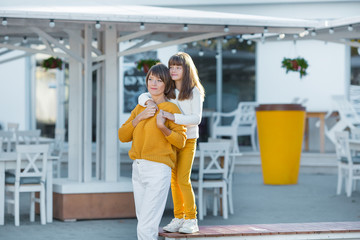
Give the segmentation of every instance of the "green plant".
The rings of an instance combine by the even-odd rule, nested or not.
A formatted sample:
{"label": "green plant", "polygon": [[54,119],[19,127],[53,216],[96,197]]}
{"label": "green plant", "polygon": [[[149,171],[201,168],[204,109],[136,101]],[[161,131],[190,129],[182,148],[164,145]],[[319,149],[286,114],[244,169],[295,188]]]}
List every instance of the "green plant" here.
{"label": "green plant", "polygon": [[51,57],[49,58],[48,58],[44,60],[43,61],[41,65],[43,67],[47,70],[50,69],[59,68],[57,69],[62,70],[62,67],[63,63],[62,59],[58,58]]}
{"label": "green plant", "polygon": [[290,72],[288,71],[293,71],[301,73],[300,74],[300,78],[301,78],[306,75],[307,75],[306,70],[308,68],[308,64],[306,60],[303,58],[298,57],[298,58],[291,59],[289,58],[284,58],[282,61],[282,67],[286,69],[286,73]]}
{"label": "green plant", "polygon": [[160,62],[160,60],[156,59],[143,59],[137,62],[134,63],[137,65],[137,68],[140,72],[141,70],[144,71],[146,74],[152,66]]}

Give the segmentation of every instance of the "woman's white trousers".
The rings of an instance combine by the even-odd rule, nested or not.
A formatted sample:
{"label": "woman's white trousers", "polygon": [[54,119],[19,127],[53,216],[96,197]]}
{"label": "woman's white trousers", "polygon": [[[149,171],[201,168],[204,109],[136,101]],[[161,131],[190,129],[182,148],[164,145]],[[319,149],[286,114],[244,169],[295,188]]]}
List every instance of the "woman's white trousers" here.
{"label": "woman's white trousers", "polygon": [[135,201],[136,215],[138,220],[137,231],[138,240],[154,240],[158,239],[158,234],[159,226],[165,207],[170,186],[171,176],[171,168],[164,164],[137,158],[133,163],[132,168],[132,178],[134,197]]}

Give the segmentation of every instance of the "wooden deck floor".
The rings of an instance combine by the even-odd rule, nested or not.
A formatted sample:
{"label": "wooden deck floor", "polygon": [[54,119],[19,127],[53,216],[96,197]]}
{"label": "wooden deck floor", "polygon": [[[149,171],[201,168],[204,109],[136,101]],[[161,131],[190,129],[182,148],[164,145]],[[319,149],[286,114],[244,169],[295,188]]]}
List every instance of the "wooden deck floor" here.
{"label": "wooden deck floor", "polygon": [[284,239],[288,240],[311,239],[360,239],[360,222],[321,222],[317,223],[297,223],[275,224],[235,225],[211,226],[200,226],[200,232],[192,234],[171,233],[159,232],[160,239],[171,240],[175,239],[179,240],[192,239],[190,240],[203,239],[210,239],[214,238],[221,239],[258,240],[256,239],[280,240]]}

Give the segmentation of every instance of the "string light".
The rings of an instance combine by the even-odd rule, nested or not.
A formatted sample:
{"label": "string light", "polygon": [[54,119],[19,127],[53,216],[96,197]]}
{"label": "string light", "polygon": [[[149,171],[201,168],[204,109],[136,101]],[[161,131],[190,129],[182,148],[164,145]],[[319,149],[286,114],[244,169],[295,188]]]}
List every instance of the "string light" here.
{"label": "string light", "polygon": [[95,27],[96,29],[100,29],[101,27],[100,21],[96,21]]}
{"label": "string light", "polygon": [[215,57],[217,59],[218,59],[220,55],[218,54],[220,53],[216,52]]}
{"label": "string light", "polygon": [[204,52],[201,48],[199,52],[200,53],[198,53],[201,58],[204,54]]}
{"label": "string light", "polygon": [[2,21],[2,25],[5,26],[8,24],[7,19],[5,16]]}
{"label": "string light", "polygon": [[251,39],[250,41],[249,39],[247,42],[248,45],[251,45],[252,43]]}
{"label": "string light", "polygon": [[231,48],[231,53],[234,54],[238,51],[234,48],[232,50]]}
{"label": "string light", "polygon": [[329,31],[330,34],[333,34],[334,33],[334,29],[332,28],[330,28]]}
{"label": "string light", "polygon": [[22,41],[23,43],[27,43],[27,41],[28,41],[26,36],[24,36]]}
{"label": "string light", "polygon": [[350,24],[348,27],[348,31],[353,31],[353,26]]}
{"label": "string light", "polygon": [[266,33],[268,33],[268,27],[264,27],[264,28],[263,32]]}
{"label": "string light", "polygon": [[62,44],[64,44],[64,41],[62,37],[59,38],[59,43]]}
{"label": "string light", "polygon": [[224,32],[229,32],[229,28],[228,25],[225,25],[224,30]]}
{"label": "string light", "polygon": [[223,37],[223,43],[227,43],[228,41],[226,37]]}
{"label": "string light", "polygon": [[207,42],[208,45],[211,45],[212,41],[211,39],[208,39]]}
{"label": "string light", "polygon": [[283,33],[281,34],[279,34],[279,39],[284,39],[286,35]]}
{"label": "string light", "polygon": [[4,40],[7,41],[9,40],[9,36],[5,35],[7,36],[4,36]]}
{"label": "string light", "polygon": [[143,22],[141,22],[140,25],[140,30],[145,30],[145,26]]}
{"label": "string light", "polygon": [[317,34],[315,30],[313,30],[312,29],[311,36],[316,36]]}
{"label": "string light", "polygon": [[238,38],[238,42],[242,43],[244,40],[242,37],[242,35],[238,35],[237,38]]}
{"label": "string light", "polygon": [[188,31],[188,25],[186,24],[184,24],[183,29],[183,31]]}
{"label": "string light", "polygon": [[50,27],[52,28],[55,27],[55,23],[53,19],[50,19],[49,26]]}
{"label": "string light", "polygon": [[195,42],[192,42],[192,46],[194,46],[194,48],[197,44],[196,40]]}
{"label": "string light", "polygon": [[265,37],[263,32],[261,35],[261,41],[264,45],[265,41]]}

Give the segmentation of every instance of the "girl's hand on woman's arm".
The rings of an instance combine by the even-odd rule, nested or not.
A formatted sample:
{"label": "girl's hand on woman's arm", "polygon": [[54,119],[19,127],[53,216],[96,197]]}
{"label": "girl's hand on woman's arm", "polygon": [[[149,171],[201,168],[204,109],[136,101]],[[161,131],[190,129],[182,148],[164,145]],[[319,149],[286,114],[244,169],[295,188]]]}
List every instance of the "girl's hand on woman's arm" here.
{"label": "girl's hand on woman's arm", "polygon": [[156,118],[157,122],[157,126],[165,136],[169,136],[170,135],[172,131],[166,127],[165,122],[166,122],[166,118],[164,116],[164,112],[165,111],[161,110],[160,111]]}
{"label": "girl's hand on woman's arm", "polygon": [[173,114],[169,112],[163,111],[164,114],[163,115],[165,118],[170,120],[173,121],[175,120],[175,118],[174,114]]}
{"label": "girl's hand on woman's arm", "polygon": [[158,107],[155,102],[151,99],[147,100],[145,104],[147,108],[153,108],[157,110],[158,110]]}

